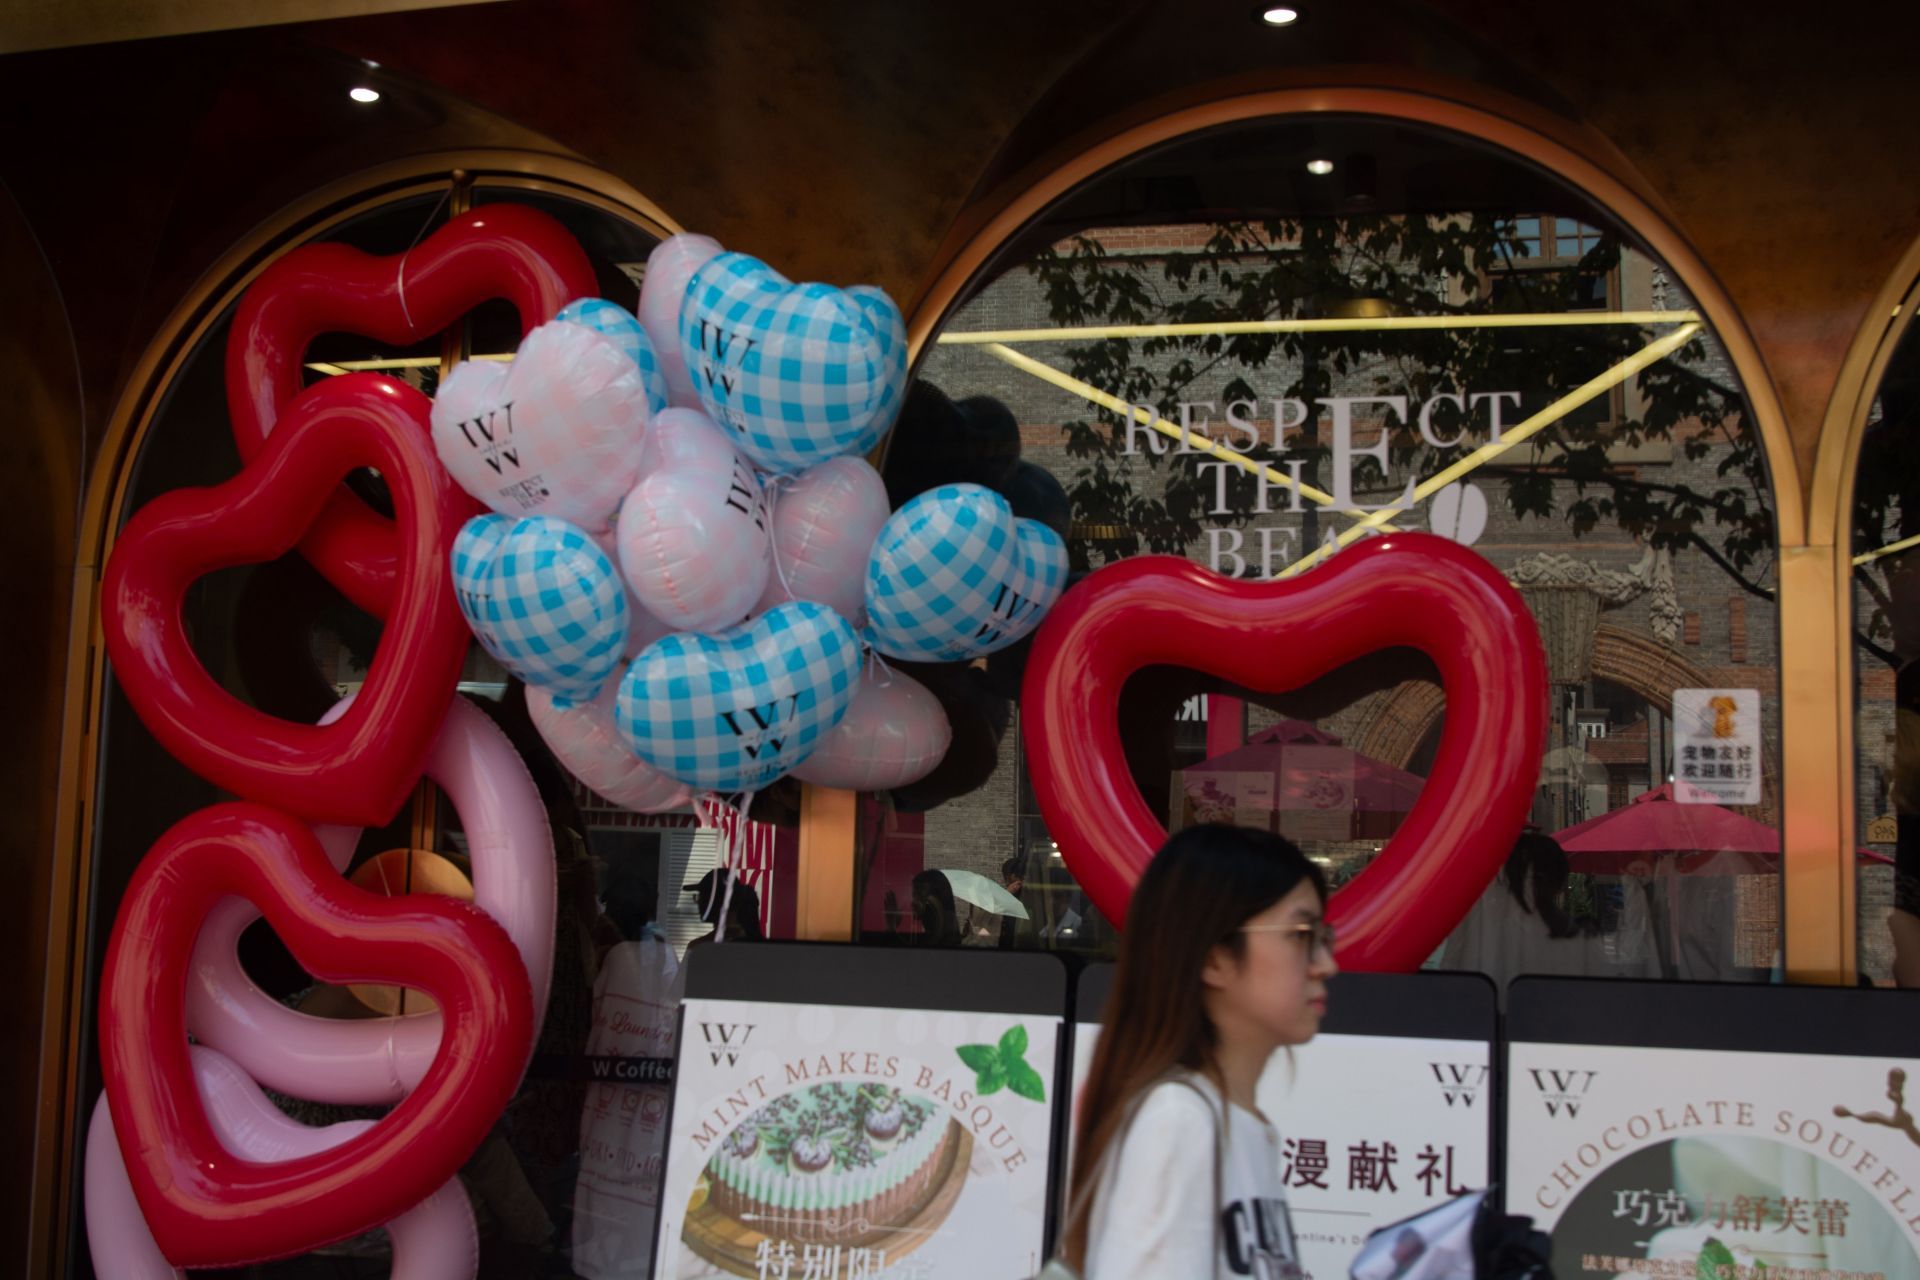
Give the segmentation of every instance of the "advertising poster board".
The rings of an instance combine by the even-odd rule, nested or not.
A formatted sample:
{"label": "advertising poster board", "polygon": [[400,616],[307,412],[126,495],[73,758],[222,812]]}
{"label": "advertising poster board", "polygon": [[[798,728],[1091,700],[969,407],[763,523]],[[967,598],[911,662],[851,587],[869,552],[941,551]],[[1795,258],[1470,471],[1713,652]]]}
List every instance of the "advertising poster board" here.
{"label": "advertising poster board", "polygon": [[668,1143],[655,1276],[813,1280],[953,1280],[1030,1275],[1041,1267],[1066,1000],[1065,969],[1053,956],[964,950],[886,950],[827,945],[729,943],[690,950]]}
{"label": "advertising poster board", "polygon": [[[1283,1138],[1283,1174],[1300,1260],[1307,1280],[1343,1280],[1370,1231],[1443,1203],[1490,1181],[1495,1103],[1492,1074],[1497,1002],[1491,981],[1475,974],[1342,974],[1332,980],[1328,1015],[1313,1042],[1276,1056],[1260,1086],[1258,1104]],[[1072,1080],[1075,1096],[1088,1070],[1112,979],[1112,965],[1089,965],[1076,987]]]}
{"label": "advertising poster board", "polygon": [[1920,1280],[1920,1130],[1906,1073],[1920,1057],[1920,995],[1858,989],[1522,978],[1509,988],[1506,1197],[1508,1212],[1528,1214],[1554,1237],[1553,1271],[1562,1280],[1592,1280],[1594,1276],[1695,1280]]}

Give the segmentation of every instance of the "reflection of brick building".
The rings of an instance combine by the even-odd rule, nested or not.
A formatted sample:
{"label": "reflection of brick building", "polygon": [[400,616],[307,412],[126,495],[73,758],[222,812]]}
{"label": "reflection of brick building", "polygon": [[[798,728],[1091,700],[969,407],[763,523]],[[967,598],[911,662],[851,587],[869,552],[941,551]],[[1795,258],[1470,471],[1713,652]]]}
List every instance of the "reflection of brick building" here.
{"label": "reflection of brick building", "polygon": [[[1602,774],[1547,779],[1534,819],[1549,829],[1618,806],[1666,777],[1671,748],[1665,722],[1671,689],[1693,685],[1758,688],[1769,714],[1765,801],[1752,815],[1778,825],[1777,628],[1772,603],[1749,592],[1705,552],[1689,548],[1655,556],[1618,526],[1605,521],[1578,538],[1564,513],[1579,494],[1567,480],[1553,484],[1554,515],[1516,517],[1499,477],[1485,473],[1477,479],[1490,511],[1475,548],[1514,578],[1596,597],[1569,621],[1542,623],[1592,634],[1548,635],[1548,644],[1575,653],[1577,670],[1557,674],[1555,749],[1586,749]],[[918,373],[955,397],[987,394],[1006,402],[1020,423],[1024,458],[1045,466],[1070,488],[1088,460],[1068,454],[1064,422],[1093,420],[1094,408],[1080,395],[1037,379],[973,345],[941,345],[930,350]],[[1021,845],[1014,798],[1019,777],[1017,732],[1002,742],[1000,765],[989,785],[926,815],[927,865],[963,865],[990,874]],[[1432,746],[1440,700],[1432,686],[1417,682],[1361,697],[1317,723],[1342,741],[1397,766],[1412,766]],[[1254,481],[1229,471],[1229,514],[1207,520],[1239,528],[1249,576],[1262,576],[1260,530],[1265,527],[1278,569],[1348,520],[1282,510],[1253,516]],[[1689,459],[1680,442],[1701,428],[1683,422],[1668,439],[1609,449],[1612,465],[1650,482],[1709,494],[1740,482],[1717,471],[1730,450],[1716,441],[1701,458]],[[1053,324],[1042,288],[1030,272],[1016,267],[982,291],[949,321],[946,332],[1047,328]],[[1689,304],[1650,261],[1628,249],[1608,285],[1610,304],[1620,310],[1684,309]],[[1203,230],[1178,226],[1092,233],[1110,252],[1142,258],[1206,243]],[[1139,533],[1076,509],[1076,541],[1090,566],[1147,548]],[[1298,361],[1249,370],[1238,365],[1195,380],[1180,398],[1218,401],[1227,379],[1236,374],[1276,397],[1299,375]],[[1357,361],[1335,377],[1334,395],[1404,393],[1409,372],[1388,360]],[[1211,463],[1205,455],[1174,456],[1170,449],[1156,468],[1141,457],[1109,459],[1139,494],[1163,495],[1169,470]],[[1601,402],[1612,420],[1645,412],[1631,381]],[[1020,350],[1061,370],[1070,362],[1063,343],[1035,343]],[[1356,498],[1373,503],[1391,502],[1410,477],[1404,470]],[[1694,367],[1732,387],[1731,371],[1715,346],[1713,359]],[[1394,519],[1395,528],[1427,528],[1430,518],[1424,504]],[[1185,543],[1186,554],[1204,565],[1216,556],[1206,538]],[[1431,450],[1411,474],[1429,475],[1454,458]],[[1509,426],[1544,406],[1538,395],[1505,413]],[[1247,729],[1255,733],[1280,717],[1255,705]],[[1502,461],[1553,463],[1521,444]],[[1180,286],[1149,264],[1149,279],[1174,295]],[[1273,412],[1269,404],[1255,418],[1269,441]],[[1371,444],[1378,426],[1360,426],[1355,444]],[[1698,528],[1710,543],[1720,534],[1710,516]],[[1772,565],[1765,560],[1752,572],[1764,590]],[[1212,500],[1217,473],[1203,472],[1202,489]],[[1213,413],[1213,439],[1223,439],[1221,413]],[[1745,492],[1749,505],[1767,505],[1767,495]],[[1602,370],[1574,370],[1576,384]]]}

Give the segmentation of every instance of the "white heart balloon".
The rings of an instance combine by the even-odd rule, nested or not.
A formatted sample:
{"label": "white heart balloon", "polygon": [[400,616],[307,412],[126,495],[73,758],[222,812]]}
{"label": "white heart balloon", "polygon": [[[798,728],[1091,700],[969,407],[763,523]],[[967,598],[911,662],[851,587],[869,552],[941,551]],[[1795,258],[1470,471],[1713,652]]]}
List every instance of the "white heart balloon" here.
{"label": "white heart balloon", "polygon": [[[672,627],[655,617],[640,604],[622,572],[621,578],[628,608],[628,633],[622,654],[629,661],[649,645],[673,631]],[[619,563],[617,525],[610,525],[589,534],[591,538],[617,567]]]}
{"label": "white heart balloon", "polygon": [[846,713],[810,756],[790,771],[793,777],[817,786],[858,791],[881,791],[908,785],[926,776],[939,764],[952,740],[951,726],[938,699],[920,683],[899,672],[881,672],[869,665]]}
{"label": "white heart balloon", "polygon": [[891,512],[885,484],[877,471],[862,458],[845,457],[828,460],[805,471],[770,496],[774,571],[756,609],[761,611],[790,599],[809,600],[828,605],[859,628],[866,623],[864,588],[866,569],[874,542]]}
{"label": "white heart balloon", "polygon": [[527,688],[528,710],[534,725],[562,765],[592,791],[615,804],[637,812],[661,812],[688,806],[696,795],[693,789],[654,768],[635,754],[615,727],[615,706],[619,682],[611,682],[597,699],[563,708],[556,706],[550,693],[534,685]]}
{"label": "white heart balloon", "polygon": [[459,485],[493,510],[509,516],[548,515],[588,529],[604,525],[638,477],[650,408],[645,379],[633,360],[606,336],[583,326],[555,320],[537,328],[524,339],[512,363],[467,360],[456,367],[442,383],[432,406],[431,427],[437,455]]}
{"label": "white heart balloon", "polygon": [[764,592],[771,569],[771,546],[760,485],[750,465],[736,453],[727,434],[697,410],[668,409],[655,417],[641,464],[643,476],[621,506],[616,535],[623,575],[641,607],[667,625],[681,631],[723,630],[744,621]]}
{"label": "white heart balloon", "polygon": [[652,344],[667,384],[671,405],[698,409],[700,401],[680,347],[678,324],[680,309],[690,280],[702,264],[722,252],[722,245],[708,236],[684,233],[664,239],[648,257],[637,314]]}

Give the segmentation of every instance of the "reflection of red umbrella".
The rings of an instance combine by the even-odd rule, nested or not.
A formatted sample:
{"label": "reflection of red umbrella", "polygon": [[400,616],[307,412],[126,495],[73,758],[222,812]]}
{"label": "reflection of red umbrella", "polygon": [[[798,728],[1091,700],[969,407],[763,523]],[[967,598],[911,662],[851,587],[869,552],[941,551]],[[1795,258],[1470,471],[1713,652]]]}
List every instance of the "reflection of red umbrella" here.
{"label": "reflection of red umbrella", "polygon": [[[1198,804],[1209,784],[1228,775],[1270,775],[1273,780],[1270,804],[1281,810],[1316,810],[1328,808],[1320,792],[1338,792],[1327,797],[1334,809],[1352,815],[1354,836],[1389,835],[1398,821],[1397,816],[1411,811],[1425,781],[1420,776],[1345,748],[1337,738],[1302,720],[1285,720],[1254,736],[1246,743],[1182,770],[1185,788]],[[1295,756],[1290,768],[1288,748],[1315,748],[1310,757]],[[1370,821],[1366,815],[1382,815]]]}
{"label": "reflection of red umbrella", "polygon": [[[1568,827],[1552,836],[1568,854],[1572,871],[1613,875],[1624,874],[1632,862],[1650,860],[1650,855],[1678,854],[1680,871],[1719,874],[1778,870],[1782,835],[1772,827],[1715,804],[1680,804],[1674,800],[1672,783],[1648,791],[1624,807]],[[1889,861],[1863,850],[1860,856],[1869,860]],[[1724,854],[1747,855],[1725,859]]]}

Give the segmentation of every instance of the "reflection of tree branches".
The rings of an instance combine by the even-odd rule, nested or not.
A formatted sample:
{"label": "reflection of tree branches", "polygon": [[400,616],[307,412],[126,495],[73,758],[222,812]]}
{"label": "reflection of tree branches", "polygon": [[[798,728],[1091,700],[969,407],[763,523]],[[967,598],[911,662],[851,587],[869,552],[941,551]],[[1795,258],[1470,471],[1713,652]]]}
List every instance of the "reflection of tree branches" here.
{"label": "reflection of tree branches", "polygon": [[[1218,223],[1201,251],[1114,256],[1087,235],[1043,251],[1031,265],[1056,323],[1178,323],[1313,317],[1338,299],[1375,299],[1401,314],[1485,314],[1495,306],[1483,283],[1501,280],[1507,296],[1542,314],[1591,307],[1595,277],[1619,265],[1619,243],[1607,236],[1576,265],[1517,264],[1512,228],[1481,214],[1441,219],[1376,216]],[[1765,600],[1775,530],[1758,443],[1738,394],[1699,368],[1711,351],[1704,338],[1639,376],[1646,412],[1636,421],[1580,409],[1534,436],[1534,455],[1555,461],[1485,469],[1505,482],[1508,507],[1519,517],[1564,518],[1576,538],[1609,521],[1636,539],[1669,550],[1697,546],[1744,591]],[[1423,403],[1435,391],[1474,387],[1510,389],[1551,400],[1641,348],[1646,338],[1637,328],[1583,327],[1526,331],[1488,329],[1178,336],[1104,339],[1066,349],[1072,376],[1173,419],[1198,386],[1217,401],[1289,399],[1314,403],[1363,368],[1378,380],[1395,375]],[[1063,423],[1069,453],[1085,461],[1069,490],[1079,519],[1131,525],[1154,550],[1181,551],[1200,536],[1213,493],[1199,471],[1170,464],[1179,451],[1126,453],[1131,435],[1123,416],[1101,408],[1089,419]],[[1697,464],[1720,452],[1716,474],[1730,483],[1710,491],[1643,478],[1612,460],[1615,449],[1671,440],[1679,457]],[[1273,465],[1299,460],[1306,478],[1316,478],[1331,450],[1305,435],[1277,452],[1255,445],[1248,457]],[[1408,429],[1388,434],[1389,467],[1431,473],[1439,455]],[[1247,378],[1283,359],[1289,383],[1257,393]],[[1360,492],[1391,488],[1367,458],[1353,479]],[[1457,436],[1468,413],[1446,405],[1434,426]],[[1163,483],[1145,488],[1133,481],[1143,470],[1163,475]],[[1717,537],[1700,532],[1710,519]]]}

